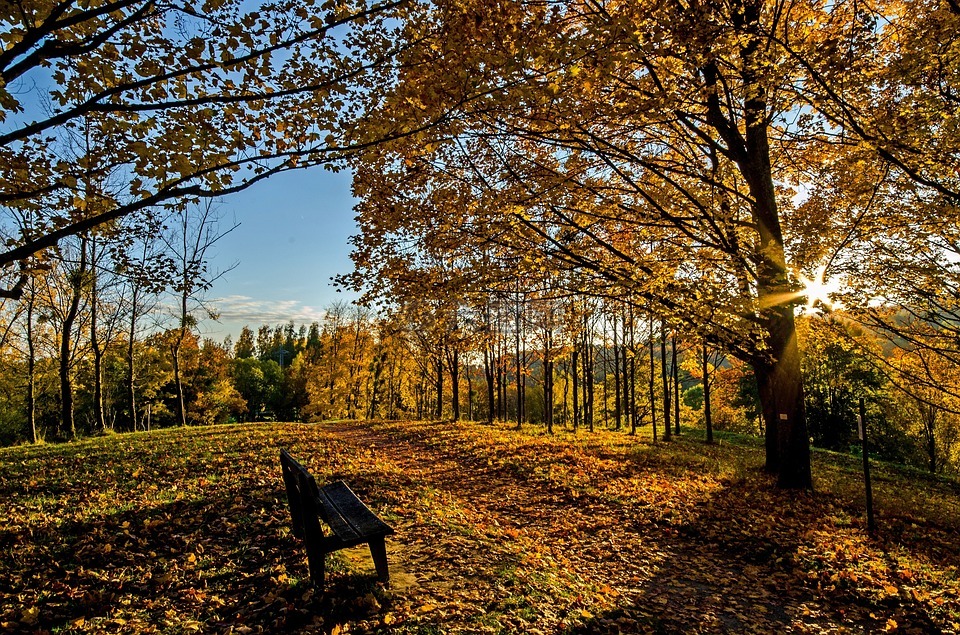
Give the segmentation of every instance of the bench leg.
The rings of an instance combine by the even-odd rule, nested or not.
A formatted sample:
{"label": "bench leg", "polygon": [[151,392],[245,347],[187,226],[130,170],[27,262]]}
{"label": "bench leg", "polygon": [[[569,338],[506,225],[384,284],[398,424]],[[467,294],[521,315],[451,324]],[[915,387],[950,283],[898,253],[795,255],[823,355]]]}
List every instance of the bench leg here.
{"label": "bench leg", "polygon": [[325,578],[325,553],[320,549],[313,547],[308,543],[307,548],[307,554],[310,578],[319,591],[323,591]]}
{"label": "bench leg", "polygon": [[389,582],[389,575],[387,557],[384,538],[370,540],[369,544],[371,553],[379,579],[384,582]]}

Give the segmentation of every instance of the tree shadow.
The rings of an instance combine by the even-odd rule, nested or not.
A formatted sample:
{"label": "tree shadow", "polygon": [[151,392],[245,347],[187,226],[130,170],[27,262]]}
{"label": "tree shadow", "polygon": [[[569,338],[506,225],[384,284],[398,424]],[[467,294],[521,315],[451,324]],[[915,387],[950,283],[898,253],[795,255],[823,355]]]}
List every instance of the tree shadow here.
{"label": "tree shadow", "polygon": [[[898,596],[877,597],[875,589],[856,577],[819,575],[799,553],[812,549],[808,533],[830,531],[833,521],[828,515],[841,505],[829,495],[786,492],[773,489],[759,490],[754,483],[731,483],[698,503],[696,515],[680,520],[668,517],[655,522],[664,559],[657,563],[657,573],[617,600],[614,607],[563,631],[567,635],[593,635],[621,633],[688,633],[800,632],[845,629],[861,632],[888,631],[891,623],[907,632],[942,633],[930,604],[902,589]],[[870,541],[881,553],[893,544],[891,532]],[[914,554],[925,560],[927,548],[918,544]],[[757,497],[765,499],[762,504],[751,505]],[[856,560],[845,563],[854,571]],[[778,510],[782,515],[771,517],[771,510]]]}
{"label": "tree shadow", "polygon": [[[158,502],[146,508],[122,507],[96,517],[77,520],[57,513],[41,523],[12,524],[0,529],[0,552],[4,552],[4,563],[0,565],[0,597],[21,599],[0,609],[0,620],[9,632],[55,632],[78,629],[139,631],[151,627],[163,630],[235,630],[243,627],[262,632],[285,632],[308,626],[325,630],[373,607],[367,596],[378,589],[373,575],[358,575],[332,565],[325,593],[318,593],[309,582],[303,547],[289,530],[289,515],[278,475],[274,484],[244,489],[210,486],[201,498]],[[365,602],[353,602],[358,594]]]}

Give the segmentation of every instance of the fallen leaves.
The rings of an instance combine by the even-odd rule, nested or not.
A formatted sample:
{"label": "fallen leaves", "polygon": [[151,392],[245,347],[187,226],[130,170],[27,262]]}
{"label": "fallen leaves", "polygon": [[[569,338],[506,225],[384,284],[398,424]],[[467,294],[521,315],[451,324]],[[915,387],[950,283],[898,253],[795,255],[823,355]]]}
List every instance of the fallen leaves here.
{"label": "fallen leaves", "polygon": [[[870,540],[850,505],[821,486],[817,496],[783,494],[771,488],[745,449],[706,447],[682,438],[656,448],[619,433],[546,436],[472,424],[442,426],[407,422],[365,426],[353,423],[316,426],[272,424],[177,430],[90,440],[64,446],[10,449],[0,455],[0,549],[0,627],[7,631],[69,629],[76,632],[342,632],[532,632],[717,632],[728,631],[951,630],[960,619],[957,547],[947,538],[956,527],[904,514],[898,525],[879,508],[889,533]],[[328,557],[328,593],[318,594],[307,582],[302,548],[292,536],[276,458],[280,446],[290,447],[321,480],[343,478],[399,531],[388,543],[393,587],[374,585],[368,551]]]}

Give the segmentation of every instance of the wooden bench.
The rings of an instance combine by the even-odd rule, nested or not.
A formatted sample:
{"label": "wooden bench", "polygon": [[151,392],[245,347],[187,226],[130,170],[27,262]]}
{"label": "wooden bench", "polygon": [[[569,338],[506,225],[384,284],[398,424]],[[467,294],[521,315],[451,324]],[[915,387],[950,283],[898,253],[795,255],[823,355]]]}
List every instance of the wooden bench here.
{"label": "wooden bench", "polygon": [[[325,554],[356,545],[368,544],[380,581],[389,582],[389,575],[385,544],[385,536],[395,533],[393,529],[385,523],[360,500],[342,480],[319,487],[311,474],[284,449],[280,450],[280,461],[291,514],[294,534],[305,542],[311,580],[322,590],[324,584],[325,570]],[[320,519],[333,530],[330,535],[324,535]]]}

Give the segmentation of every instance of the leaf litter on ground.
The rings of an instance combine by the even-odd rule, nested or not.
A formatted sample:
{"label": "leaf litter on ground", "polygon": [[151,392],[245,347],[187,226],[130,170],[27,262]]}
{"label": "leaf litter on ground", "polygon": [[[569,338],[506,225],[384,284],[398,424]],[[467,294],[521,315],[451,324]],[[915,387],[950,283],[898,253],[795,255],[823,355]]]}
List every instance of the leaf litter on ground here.
{"label": "leaf litter on ground", "polygon": [[[209,633],[720,633],[960,632],[958,484],[900,473],[889,465],[876,468],[879,533],[867,535],[854,463],[832,454],[816,453],[817,493],[779,492],[762,469],[762,452],[749,444],[704,445],[693,430],[667,444],[611,431],[547,434],[536,427],[517,432],[505,425],[425,422],[342,422],[311,425],[274,423],[179,429],[97,438],[64,445],[11,448],[0,451],[0,631],[42,633]],[[292,535],[277,459],[279,447],[287,447],[322,481],[342,478],[398,532],[387,541],[392,580],[388,588],[376,582],[369,556],[361,547],[328,556],[328,587],[320,593],[309,583],[302,547]]]}

